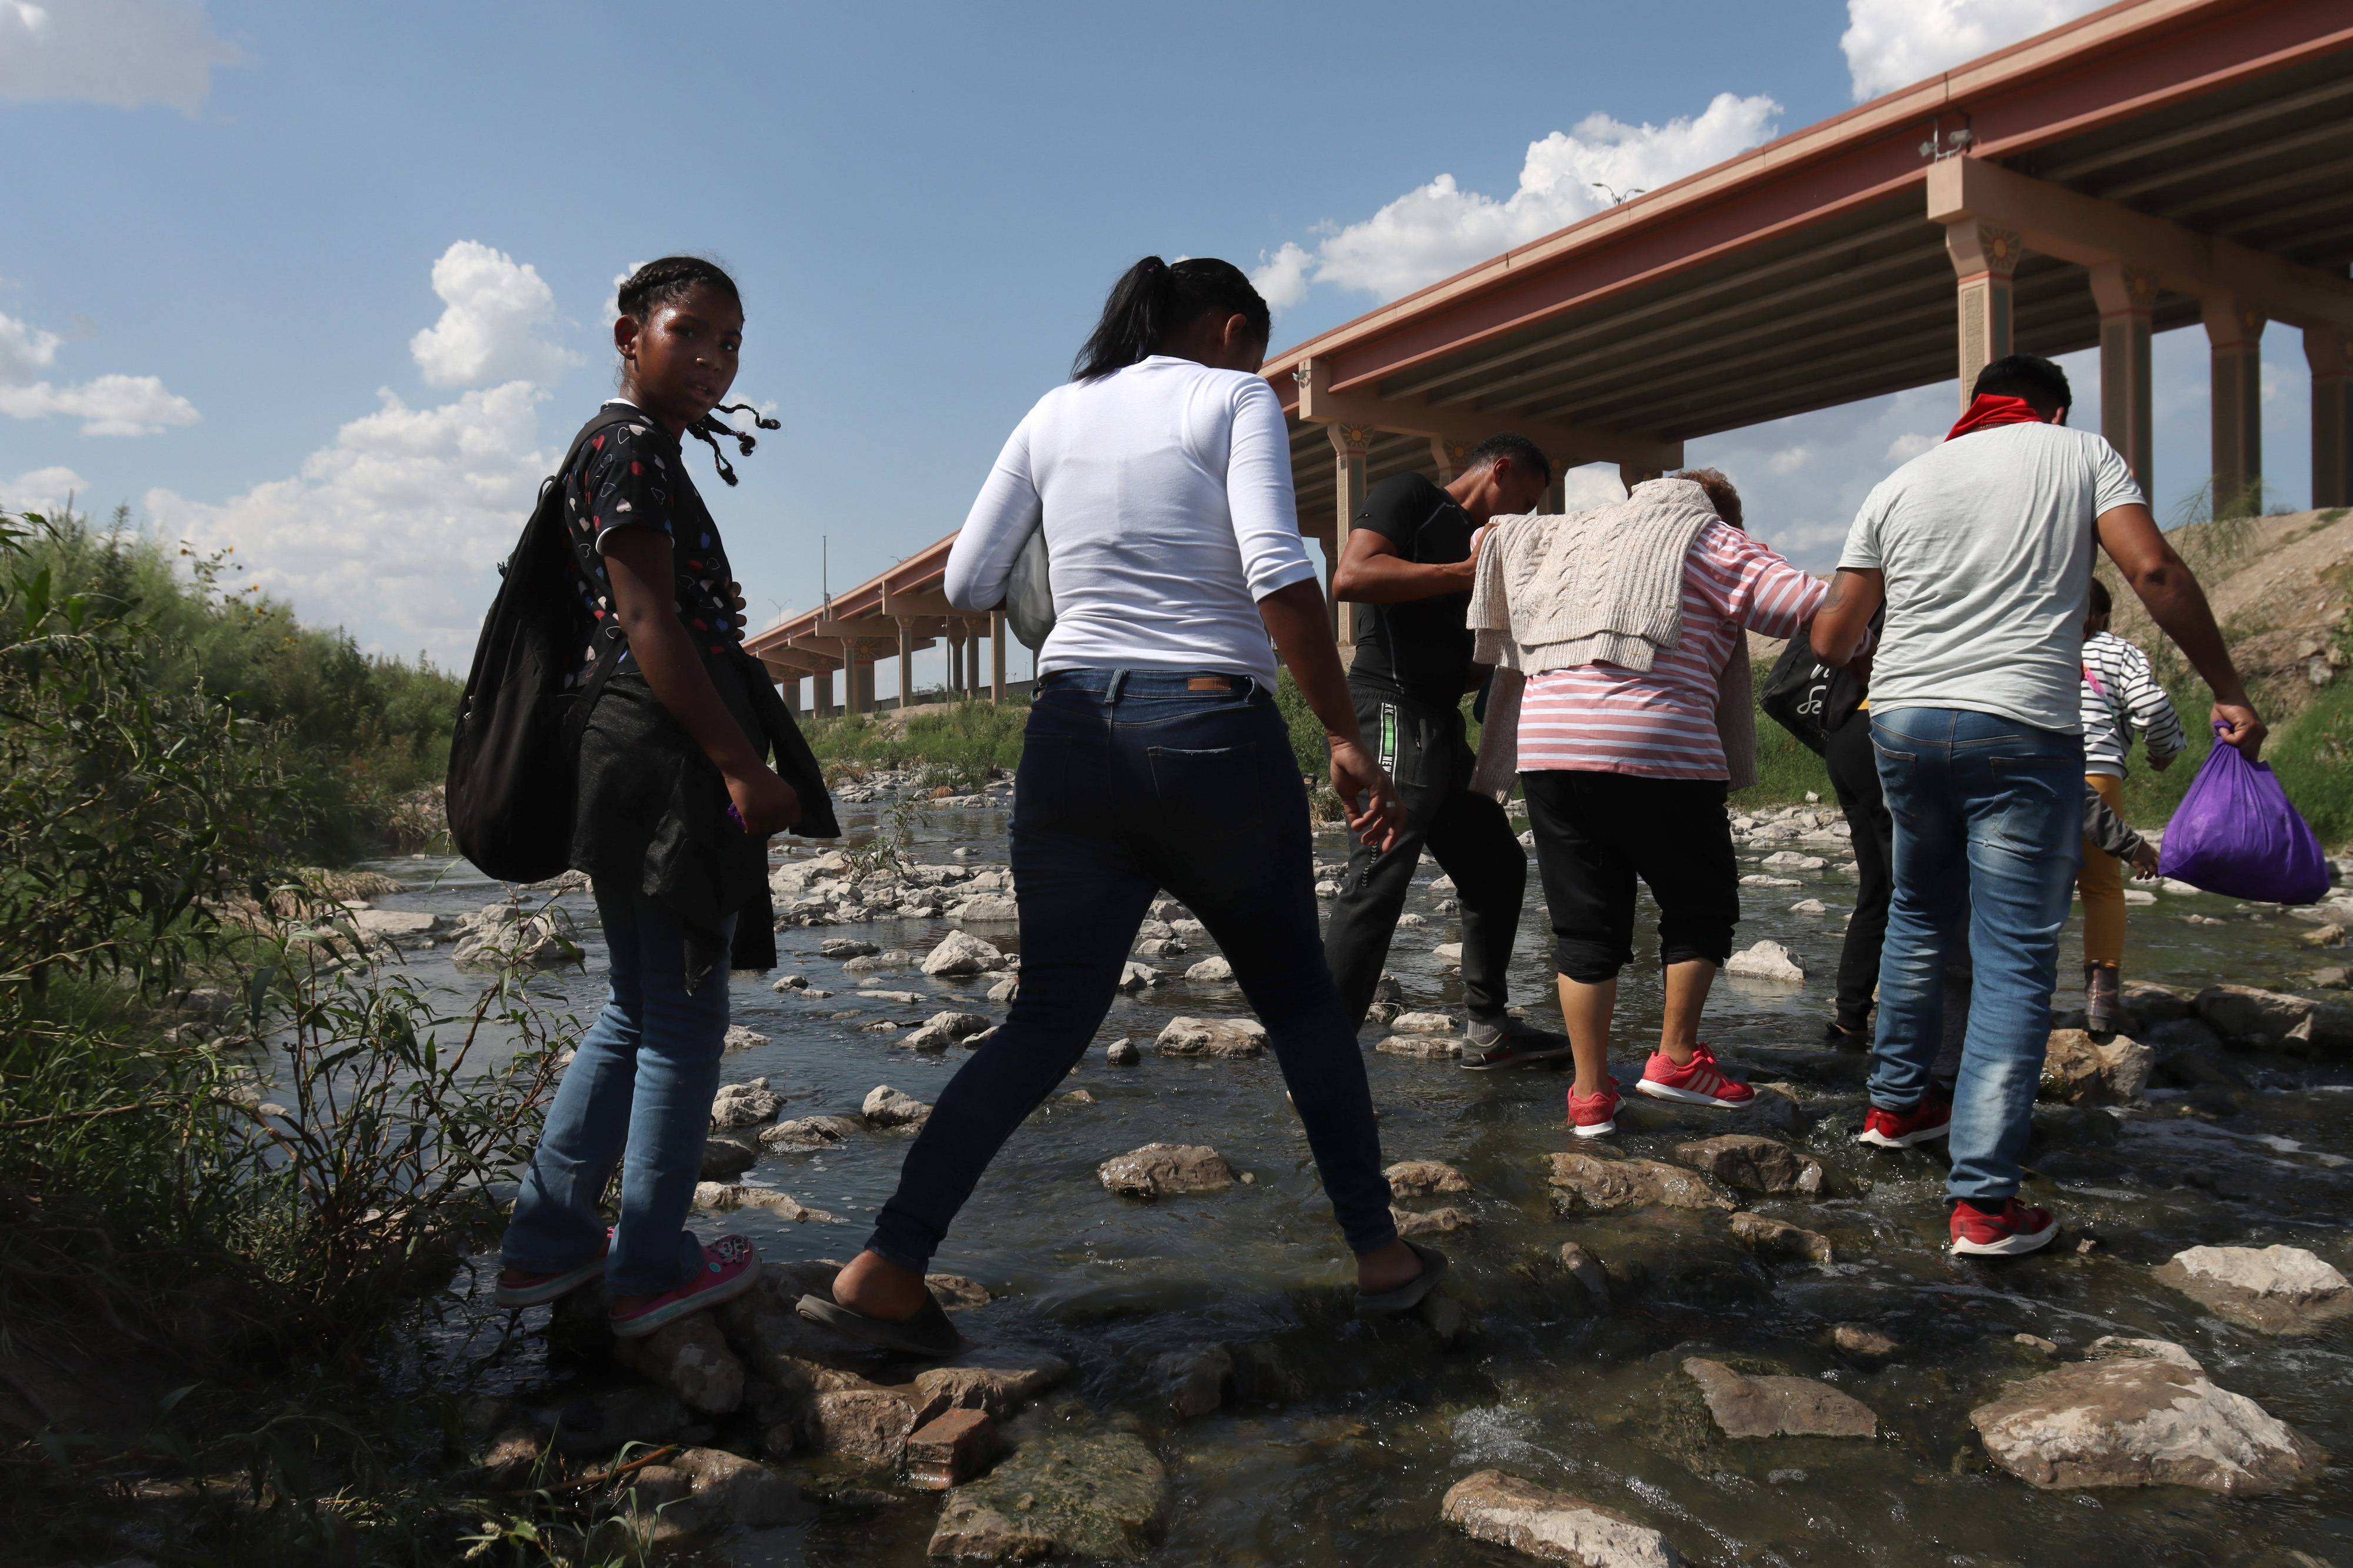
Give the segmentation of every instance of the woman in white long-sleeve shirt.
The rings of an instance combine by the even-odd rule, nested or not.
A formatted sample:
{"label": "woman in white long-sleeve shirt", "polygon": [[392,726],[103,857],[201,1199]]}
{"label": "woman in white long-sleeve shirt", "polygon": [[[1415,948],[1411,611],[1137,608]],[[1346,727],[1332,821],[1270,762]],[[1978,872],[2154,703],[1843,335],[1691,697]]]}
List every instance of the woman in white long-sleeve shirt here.
{"label": "woman in white long-sleeve shirt", "polygon": [[1443,1273],[1442,1257],[1397,1238],[1362,1058],[1322,952],[1305,795],[1273,693],[1277,647],[1328,731],[1332,776],[1359,833],[1386,839],[1398,818],[1394,786],[1363,749],[1314,573],[1297,528],[1283,414],[1261,376],[1269,312],[1242,273],[1224,261],[1145,259],[1120,279],[1069,384],[1045,395],[1010,437],[959,535],[947,568],[947,596],[961,609],[1001,602],[1015,558],[1034,529],[1044,529],[1056,614],[1024,739],[1011,838],[1025,965],[1008,1021],[948,1084],[913,1148],[865,1251],[836,1279],[832,1300],[805,1298],[802,1313],[857,1337],[923,1354],[952,1349],[955,1336],[922,1281],[932,1255],[998,1147],[1076,1065],[1104,1016],[1150,901],[1165,887],[1203,921],[1267,1030],[1344,1234],[1358,1260],[1360,1311],[1405,1310]]}

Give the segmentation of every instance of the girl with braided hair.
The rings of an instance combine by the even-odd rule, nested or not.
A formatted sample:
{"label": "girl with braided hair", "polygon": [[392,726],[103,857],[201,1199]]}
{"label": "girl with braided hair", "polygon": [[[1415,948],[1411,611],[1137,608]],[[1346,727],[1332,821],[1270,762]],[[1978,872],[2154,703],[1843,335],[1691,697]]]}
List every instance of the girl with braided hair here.
{"label": "girl with braided hair", "polygon": [[[691,435],[711,445],[726,484],[737,482],[718,444],[730,437],[748,455],[754,439],[718,419],[738,366],[744,315],[734,282],[712,262],[673,256],[638,267],[619,287],[614,340],[622,365],[618,391],[582,432],[560,474],[579,627],[580,751],[570,865],[589,874],[611,957],[608,1001],[576,1048],[522,1184],[503,1246],[496,1300],[513,1309],[552,1300],[601,1275],[616,1335],[636,1338],[743,1293],[756,1279],[759,1259],[749,1239],[733,1235],[707,1247],[685,1227],[728,1026],[728,969],[774,964],[773,931],[766,911],[766,837],[793,826],[824,837],[838,834],[817,766],[765,674],[742,648],[744,605],[718,529],[687,473],[680,442]],[[616,1163],[622,1167],[619,1222],[609,1233],[598,1205]]]}

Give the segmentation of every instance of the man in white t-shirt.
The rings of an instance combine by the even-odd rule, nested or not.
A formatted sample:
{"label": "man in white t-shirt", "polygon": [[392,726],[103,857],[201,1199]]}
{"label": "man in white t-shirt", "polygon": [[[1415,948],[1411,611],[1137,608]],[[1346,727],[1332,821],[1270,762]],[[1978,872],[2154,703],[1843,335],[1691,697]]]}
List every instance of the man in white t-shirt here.
{"label": "man in white t-shirt", "polygon": [[[1972,405],[1942,444],[1894,472],[1865,499],[1811,636],[1816,653],[1834,664],[1852,658],[1873,614],[1885,605],[1884,627],[1869,671],[1872,736],[1894,826],[1894,877],[1864,1142],[1896,1148],[1950,1135],[1951,1243],[1956,1253],[2004,1255],[2033,1251],[2056,1234],[2050,1212],[2019,1203],[2020,1165],[2047,1043],[2058,946],[2083,849],[2083,756],[2079,695],[2082,635],[2095,541],[2216,694],[2213,721],[2252,760],[2264,737],[2195,578],[2158,531],[2130,469],[2101,437],[2064,427],[2072,395],[2063,372],[2040,356],[2011,355],[1989,364],[1976,381]],[[1975,980],[1959,1079],[1949,1104],[1936,1096],[1929,1074],[1941,1040],[1945,931],[1966,899]]]}

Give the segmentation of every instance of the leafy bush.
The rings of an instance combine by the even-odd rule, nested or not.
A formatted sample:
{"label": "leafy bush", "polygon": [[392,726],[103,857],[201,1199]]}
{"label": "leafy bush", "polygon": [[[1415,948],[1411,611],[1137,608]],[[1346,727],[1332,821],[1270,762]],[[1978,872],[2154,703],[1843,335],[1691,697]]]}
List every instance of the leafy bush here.
{"label": "leafy bush", "polygon": [[926,783],[949,784],[966,794],[1018,764],[1028,712],[1028,700],[1016,697],[1002,704],[982,700],[965,700],[943,710],[914,713],[906,718],[849,713],[800,719],[802,731],[830,776],[880,768],[927,767]]}
{"label": "leafy bush", "polygon": [[[439,1560],[456,1536],[448,1500],[383,1479],[363,1426],[415,1418],[417,1404],[352,1392],[384,1329],[428,1307],[462,1308],[457,1295],[426,1295],[503,1222],[501,1189],[535,1139],[568,1021],[545,1017],[515,975],[453,1003],[417,990],[383,952],[364,947],[331,878],[289,869],[352,797],[343,771],[311,763],[372,731],[324,725],[309,744],[293,740],[315,699],[273,701],[211,685],[220,617],[190,619],[191,593],[121,581],[156,563],[153,550],[99,546],[73,522],[0,517],[0,1372],[69,1365],[104,1405],[136,1367],[171,1366],[188,1384],[156,1400],[136,1443],[51,1426],[18,1450],[17,1546],[73,1552],[127,1512],[119,1478],[164,1469],[248,1479],[233,1507],[196,1510],[189,1539],[214,1532],[205,1560],[284,1563]],[[324,1401],[256,1382],[264,1371],[341,1384]],[[400,1359],[412,1371],[433,1352],[412,1340]]]}
{"label": "leafy bush", "polygon": [[289,608],[251,588],[236,593],[228,586],[244,570],[231,552],[199,556],[133,531],[119,510],[111,529],[94,529],[86,518],[69,514],[27,520],[11,545],[11,561],[27,584],[40,582],[49,604],[79,603],[86,616],[137,628],[120,642],[117,658],[136,672],[137,687],[155,700],[195,700],[266,729],[278,771],[303,784],[309,809],[299,828],[318,859],[346,860],[381,840],[403,795],[440,782],[462,681],[420,656],[415,663],[362,653],[344,632],[302,626]]}

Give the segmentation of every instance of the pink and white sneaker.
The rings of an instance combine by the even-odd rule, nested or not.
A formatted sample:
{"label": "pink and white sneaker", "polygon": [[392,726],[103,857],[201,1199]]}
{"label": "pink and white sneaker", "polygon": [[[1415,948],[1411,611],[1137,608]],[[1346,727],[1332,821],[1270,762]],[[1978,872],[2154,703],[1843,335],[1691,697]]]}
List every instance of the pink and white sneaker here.
{"label": "pink and white sneaker", "polygon": [[1691,1062],[1679,1067],[1662,1051],[1651,1053],[1637,1090],[1651,1098],[1729,1109],[1749,1104],[1756,1093],[1747,1084],[1728,1079],[1722,1073],[1708,1045],[1696,1045]]}
{"label": "pink and white sneaker", "polygon": [[505,1310],[520,1310],[556,1300],[602,1275],[613,1234],[608,1226],[604,1243],[596,1258],[570,1269],[541,1273],[502,1268],[494,1289],[494,1306]]}
{"label": "pink and white sneaker", "polygon": [[611,1312],[608,1322],[616,1338],[631,1339],[649,1335],[673,1321],[724,1303],[748,1291],[757,1280],[761,1262],[754,1245],[745,1237],[731,1235],[705,1247],[703,1268],[690,1283],[650,1299],[632,1312]]}
{"label": "pink and white sneaker", "polygon": [[1621,1102],[1615,1079],[1609,1079],[1603,1089],[1591,1096],[1580,1096],[1572,1085],[1567,1092],[1567,1122],[1574,1135],[1584,1139],[1613,1134],[1614,1120]]}

